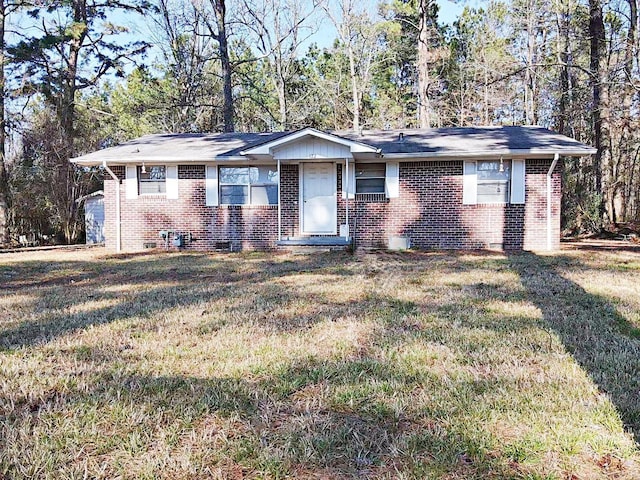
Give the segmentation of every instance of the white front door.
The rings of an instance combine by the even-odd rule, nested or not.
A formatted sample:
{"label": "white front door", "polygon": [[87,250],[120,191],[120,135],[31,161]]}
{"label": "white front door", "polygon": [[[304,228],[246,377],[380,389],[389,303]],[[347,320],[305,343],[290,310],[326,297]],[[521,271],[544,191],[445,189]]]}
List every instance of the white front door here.
{"label": "white front door", "polygon": [[330,234],[335,235],[337,231],[337,193],[335,165],[331,163],[307,163],[301,165],[302,172],[301,185],[301,225],[303,234]]}

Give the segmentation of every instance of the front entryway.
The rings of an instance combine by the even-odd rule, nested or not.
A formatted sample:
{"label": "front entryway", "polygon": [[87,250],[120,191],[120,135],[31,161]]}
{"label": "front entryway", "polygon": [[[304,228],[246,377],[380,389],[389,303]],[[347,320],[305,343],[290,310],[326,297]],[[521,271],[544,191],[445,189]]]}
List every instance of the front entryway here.
{"label": "front entryway", "polygon": [[306,163],[301,165],[301,229],[303,234],[324,234],[335,235],[337,231],[337,202],[336,169],[334,163]]}

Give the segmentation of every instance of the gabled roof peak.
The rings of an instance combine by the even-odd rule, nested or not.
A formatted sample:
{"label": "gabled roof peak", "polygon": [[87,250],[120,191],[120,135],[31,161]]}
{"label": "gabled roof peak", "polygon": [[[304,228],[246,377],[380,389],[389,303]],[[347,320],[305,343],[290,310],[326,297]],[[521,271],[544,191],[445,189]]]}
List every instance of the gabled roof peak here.
{"label": "gabled roof peak", "polygon": [[243,155],[257,156],[262,155],[272,155],[274,150],[285,145],[299,141],[307,137],[313,137],[350,148],[351,153],[379,153],[380,149],[359,141],[353,139],[349,139],[335,134],[321,131],[311,127],[307,127],[296,131],[289,132],[276,139],[268,140],[262,143],[240,152]]}

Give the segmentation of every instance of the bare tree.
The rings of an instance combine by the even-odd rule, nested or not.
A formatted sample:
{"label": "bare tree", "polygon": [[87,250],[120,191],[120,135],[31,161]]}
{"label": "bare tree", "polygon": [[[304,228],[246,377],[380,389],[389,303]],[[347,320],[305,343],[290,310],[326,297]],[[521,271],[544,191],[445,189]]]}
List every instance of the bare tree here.
{"label": "bare tree", "polygon": [[170,93],[170,105],[166,106],[168,112],[166,129],[173,132],[192,131],[209,109],[203,108],[212,104],[208,99],[203,106],[202,101],[205,96],[205,71],[207,62],[212,56],[211,38],[203,33],[204,26],[202,12],[191,3],[172,0],[160,0],[157,2],[158,14],[154,18],[154,30],[158,38],[156,43],[162,51],[163,67],[174,87]]}
{"label": "bare tree", "polygon": [[340,17],[325,5],[325,11],[336,28],[338,37],[348,59],[352,101],[352,127],[354,131],[359,131],[361,126],[361,106],[364,94],[370,86],[372,74],[378,56],[381,52],[381,31],[379,23],[374,22],[367,11],[356,7],[360,3],[355,0],[339,0]]}
{"label": "bare tree", "polygon": [[[627,0],[629,11],[629,20],[624,50],[623,69],[624,81],[621,115],[620,150],[620,160],[623,165],[620,170],[624,170],[619,181],[615,181],[613,186],[611,211],[612,219],[615,223],[618,212],[620,219],[626,220],[634,202],[633,193],[634,187],[640,183],[634,173],[636,158],[637,154],[634,147],[634,130],[633,126],[635,86],[636,76],[636,63],[638,56],[638,43],[637,36],[638,14],[637,0]],[[619,197],[617,213],[615,209],[616,199]]]}
{"label": "bare tree", "polygon": [[263,58],[267,58],[273,71],[271,78],[272,83],[277,95],[279,127],[284,130],[291,127],[289,102],[291,101],[287,91],[289,85],[294,76],[300,47],[305,42],[317,31],[317,26],[311,25],[309,21],[323,1],[317,0],[305,4],[300,0],[243,0],[244,23],[246,28],[252,35],[257,49]]}
{"label": "bare tree", "polygon": [[233,86],[232,82],[233,66],[230,58],[229,49],[229,37],[226,0],[192,0],[193,5],[201,14],[210,37],[217,42],[217,51],[220,64],[223,88],[223,129],[226,133],[235,131],[234,116],[234,109]]}
{"label": "bare tree", "polygon": [[[593,123],[594,141],[597,152],[594,158],[593,170],[594,176],[594,191],[601,194],[603,185],[602,180],[603,165],[607,163],[610,155],[609,138],[609,107],[608,94],[606,86],[607,80],[606,57],[606,39],[602,5],[601,0],[589,0],[589,24],[590,46],[590,81],[592,92],[592,99],[591,114]],[[604,205],[601,205],[601,213],[604,213]]]}
{"label": "bare tree", "polygon": [[434,0],[418,0],[418,30],[417,63],[418,77],[417,81],[418,99],[418,110],[419,124],[420,128],[428,128],[432,126],[433,121],[432,116],[431,91],[433,82],[430,75],[431,65],[433,62],[433,53],[432,49],[437,33],[437,12],[438,6]]}
{"label": "bare tree", "polygon": [[6,152],[5,146],[6,142],[5,94],[5,73],[6,53],[5,33],[8,10],[8,6],[4,0],[0,0],[0,100],[0,201],[0,246],[8,244],[10,241],[8,222],[9,216],[9,204],[8,200],[9,196],[8,179],[5,156]]}

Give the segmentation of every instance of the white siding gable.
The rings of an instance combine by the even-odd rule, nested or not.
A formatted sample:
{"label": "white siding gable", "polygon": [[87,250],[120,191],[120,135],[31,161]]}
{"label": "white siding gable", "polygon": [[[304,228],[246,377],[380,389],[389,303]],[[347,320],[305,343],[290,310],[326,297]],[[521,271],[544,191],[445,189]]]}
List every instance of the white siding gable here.
{"label": "white siding gable", "polygon": [[334,159],[351,158],[350,147],[314,137],[307,137],[295,142],[287,144],[275,149],[273,153],[275,159],[285,160],[320,159]]}

